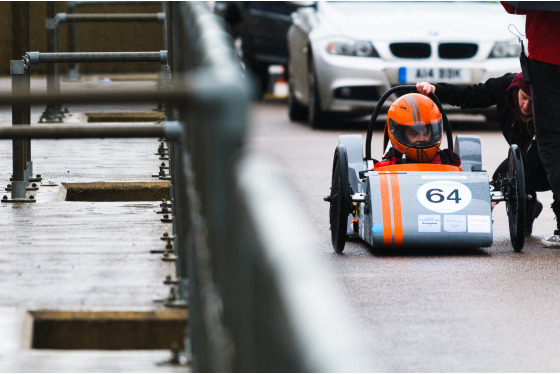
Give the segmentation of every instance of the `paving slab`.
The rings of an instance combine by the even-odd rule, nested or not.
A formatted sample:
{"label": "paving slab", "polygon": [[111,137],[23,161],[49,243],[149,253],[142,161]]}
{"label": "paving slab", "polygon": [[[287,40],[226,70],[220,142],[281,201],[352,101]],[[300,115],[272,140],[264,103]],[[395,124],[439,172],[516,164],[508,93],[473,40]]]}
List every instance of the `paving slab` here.
{"label": "paving slab", "polygon": [[[30,344],[32,325],[30,311],[105,311],[160,311],[168,308],[160,301],[168,296],[171,287],[162,283],[167,275],[175,276],[175,262],[163,261],[161,254],[149,253],[152,248],[163,248],[166,244],[160,238],[164,232],[172,232],[171,223],[161,222],[160,201],[63,201],[60,192],[63,183],[122,182],[159,182],[152,175],[158,172],[161,161],[156,153],[159,143],[157,139],[66,139],[62,140],[31,140],[31,155],[34,174],[40,174],[43,180],[37,183],[39,190],[26,192],[36,198],[36,203],[0,203],[0,233],[2,240],[0,255],[0,344],[0,372],[179,372],[190,371],[188,366],[165,364],[171,357],[171,349],[112,351],[33,349]],[[64,123],[88,126],[86,112],[150,112],[158,108],[156,103],[132,105],[68,105],[69,114]],[[62,90],[153,89],[158,83],[153,80],[101,79],[62,83]],[[0,147],[0,195],[11,195],[6,189],[12,172],[12,141],[2,139]],[[0,108],[0,126],[11,126],[11,108]],[[46,79],[34,76],[31,81],[32,92],[45,91]],[[44,107],[32,107],[31,124],[37,126]],[[11,92],[11,78],[0,78],[0,92]],[[133,122],[105,124],[139,125]]]}

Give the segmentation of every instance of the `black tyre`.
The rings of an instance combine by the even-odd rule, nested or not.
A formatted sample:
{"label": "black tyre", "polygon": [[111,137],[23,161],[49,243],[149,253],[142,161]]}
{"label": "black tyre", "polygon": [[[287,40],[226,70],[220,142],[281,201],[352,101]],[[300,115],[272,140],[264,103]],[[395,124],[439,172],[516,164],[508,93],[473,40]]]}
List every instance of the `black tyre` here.
{"label": "black tyre", "polygon": [[350,213],[351,203],[349,179],[348,178],[348,163],[346,147],[339,145],[336,150],[334,155],[331,188],[329,199],[330,205],[329,215],[332,244],[336,253],[342,253],[345,245],[347,234],[348,217]]}
{"label": "black tyre", "polygon": [[251,69],[250,63],[247,58],[247,50],[246,39],[247,39],[245,27],[242,23],[237,23],[232,27],[231,34],[233,40],[234,58],[239,64],[243,72],[246,73]]}
{"label": "black tyre", "polygon": [[299,102],[295,97],[293,91],[292,85],[290,83],[289,86],[288,107],[289,113],[289,117],[291,121],[296,122],[305,121],[308,117],[308,108]]}
{"label": "black tyre", "polygon": [[524,245],[525,235],[526,202],[527,198],[525,186],[525,179],[523,163],[520,149],[515,144],[510,146],[508,157],[508,168],[503,191],[506,203],[506,209],[508,217],[511,241],[514,250],[518,252],[522,250]]}
{"label": "black tyre", "polygon": [[257,81],[257,85],[256,90],[257,88],[256,96],[257,94],[256,100],[262,100],[267,92],[269,79],[269,74],[268,70],[269,66],[266,64],[256,62],[252,64],[251,70]]}
{"label": "black tyre", "polygon": [[325,112],[321,109],[320,94],[319,96],[317,77],[314,68],[312,58],[310,58],[309,65],[309,75],[308,79],[309,89],[308,124],[309,123],[313,129],[319,129],[327,127],[328,123],[328,118]]}
{"label": "black tyre", "polygon": [[243,23],[238,23],[233,26],[232,38],[233,38],[234,59],[238,62],[245,77],[249,75],[253,76],[255,79],[255,98],[257,101],[262,99],[267,89],[269,75],[268,72],[268,65],[254,61],[254,53],[253,46],[250,44],[248,34]]}

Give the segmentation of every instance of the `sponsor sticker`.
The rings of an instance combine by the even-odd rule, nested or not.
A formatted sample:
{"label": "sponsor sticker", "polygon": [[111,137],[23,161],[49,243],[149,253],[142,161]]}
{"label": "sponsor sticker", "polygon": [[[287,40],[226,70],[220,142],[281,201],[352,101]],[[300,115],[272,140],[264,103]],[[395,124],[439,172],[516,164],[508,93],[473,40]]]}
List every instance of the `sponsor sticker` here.
{"label": "sponsor sticker", "polygon": [[418,215],[418,232],[441,232],[441,215]]}
{"label": "sponsor sticker", "polygon": [[466,232],[467,228],[467,221],[465,215],[444,215],[444,232]]}
{"label": "sponsor sticker", "polygon": [[486,215],[468,215],[468,232],[477,233],[491,233],[491,217]]}

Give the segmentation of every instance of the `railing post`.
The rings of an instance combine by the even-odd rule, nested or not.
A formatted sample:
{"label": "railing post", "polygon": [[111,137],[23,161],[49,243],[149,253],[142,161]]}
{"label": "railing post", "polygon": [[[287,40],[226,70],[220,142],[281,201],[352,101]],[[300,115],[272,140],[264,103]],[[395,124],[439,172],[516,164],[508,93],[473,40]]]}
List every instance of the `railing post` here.
{"label": "railing post", "polygon": [[[46,34],[47,38],[47,52],[58,53],[58,23],[56,18],[57,10],[57,6],[56,2],[47,2]],[[57,64],[49,64],[47,67],[47,92],[50,94],[56,94],[60,92],[59,75],[59,68]],[[42,114],[39,122],[56,123],[62,122],[64,116],[61,110],[61,104],[55,105],[48,105]]]}
{"label": "railing post", "polygon": [[[68,48],[68,52],[77,52],[77,45],[78,41],[77,36],[76,26],[74,23],[70,23],[68,26],[67,38]],[[79,63],[70,63],[68,69],[66,76],[66,79],[70,81],[75,81],[79,80]],[[67,13],[72,14],[76,13],[76,9],[78,5],[74,2],[67,2]],[[55,51],[58,52],[58,50]]]}
{"label": "railing post", "polygon": [[[22,57],[29,45],[29,2],[12,2],[11,7],[12,29],[12,58],[10,62],[10,71],[12,78],[12,94],[28,94],[30,90],[30,84],[29,75]],[[31,149],[29,140],[13,140],[13,171],[11,187],[12,195],[12,201],[26,201],[26,191],[29,177],[27,169],[30,161],[30,155]],[[25,104],[12,105],[12,126],[30,125],[30,106]]]}

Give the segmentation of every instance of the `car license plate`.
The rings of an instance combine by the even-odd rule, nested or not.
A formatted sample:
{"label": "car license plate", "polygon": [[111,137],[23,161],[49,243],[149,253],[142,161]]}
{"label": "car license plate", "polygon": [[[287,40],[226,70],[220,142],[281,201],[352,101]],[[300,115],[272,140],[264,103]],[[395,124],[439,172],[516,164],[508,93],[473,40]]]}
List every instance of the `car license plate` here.
{"label": "car license plate", "polygon": [[471,77],[470,69],[460,68],[438,68],[420,67],[416,68],[410,67],[401,67],[399,70],[399,83],[414,83],[422,81],[433,82],[465,83],[470,83]]}

